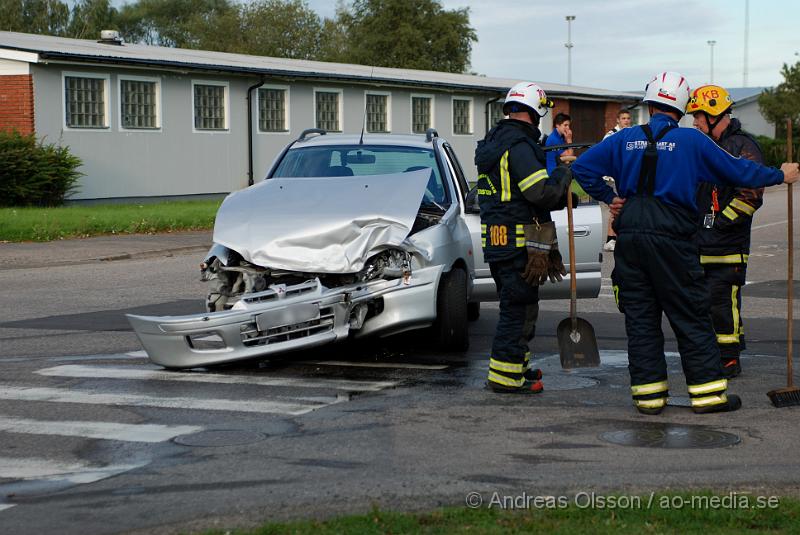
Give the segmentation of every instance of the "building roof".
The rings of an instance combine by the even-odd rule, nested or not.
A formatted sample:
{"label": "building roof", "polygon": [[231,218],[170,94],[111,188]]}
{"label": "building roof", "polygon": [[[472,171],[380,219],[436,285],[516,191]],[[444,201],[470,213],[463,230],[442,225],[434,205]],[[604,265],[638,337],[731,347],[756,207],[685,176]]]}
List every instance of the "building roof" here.
{"label": "building roof", "polygon": [[[208,51],[133,44],[118,45],[93,41],[11,32],[0,32],[0,58],[23,59],[16,52],[36,54],[27,60],[32,62],[65,61],[105,64],[118,64],[195,70],[248,75],[345,81],[405,86],[421,86],[442,89],[498,93],[503,93],[520,80],[431,71],[392,68],[257,56]],[[640,100],[639,93],[538,82],[550,96],[603,100]]]}
{"label": "building roof", "polygon": [[763,86],[759,86],[757,87],[746,87],[726,88],[730,94],[735,106],[745,104],[750,102],[756,100],[761,93],[769,87]]}

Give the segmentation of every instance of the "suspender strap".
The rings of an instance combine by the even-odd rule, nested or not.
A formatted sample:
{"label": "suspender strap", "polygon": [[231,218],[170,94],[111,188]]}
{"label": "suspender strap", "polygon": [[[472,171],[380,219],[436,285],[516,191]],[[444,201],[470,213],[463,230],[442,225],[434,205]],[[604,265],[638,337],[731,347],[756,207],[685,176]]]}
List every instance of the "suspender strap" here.
{"label": "suspender strap", "polygon": [[668,132],[677,127],[676,125],[669,125],[663,129],[655,139],[653,138],[652,131],[649,125],[645,123],[641,128],[647,139],[647,146],[644,153],[640,174],[637,187],[637,194],[644,194],[652,196],[655,188],[655,182],[656,168],[658,157],[657,144]]}

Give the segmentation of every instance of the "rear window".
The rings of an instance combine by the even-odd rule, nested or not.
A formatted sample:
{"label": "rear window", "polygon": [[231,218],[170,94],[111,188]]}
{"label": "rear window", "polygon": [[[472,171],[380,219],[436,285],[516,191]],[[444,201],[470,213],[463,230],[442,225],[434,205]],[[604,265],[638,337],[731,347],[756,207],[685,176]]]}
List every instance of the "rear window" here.
{"label": "rear window", "polygon": [[365,146],[330,146],[299,148],[289,150],[280,163],[271,178],[385,175],[425,169],[431,169],[431,175],[427,188],[429,197],[441,204],[448,202],[448,195],[433,150],[424,148],[363,145]]}

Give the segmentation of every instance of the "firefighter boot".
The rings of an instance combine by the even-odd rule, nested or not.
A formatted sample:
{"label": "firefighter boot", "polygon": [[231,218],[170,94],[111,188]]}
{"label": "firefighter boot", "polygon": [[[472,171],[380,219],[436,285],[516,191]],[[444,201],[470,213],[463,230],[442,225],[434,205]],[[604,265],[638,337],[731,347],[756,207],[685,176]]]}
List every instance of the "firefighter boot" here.
{"label": "firefighter boot", "polygon": [[727,399],[724,403],[698,407],[693,407],[693,411],[698,414],[705,414],[723,412],[732,412],[738,410],[742,406],[741,398],[737,395],[731,394],[727,394]]}

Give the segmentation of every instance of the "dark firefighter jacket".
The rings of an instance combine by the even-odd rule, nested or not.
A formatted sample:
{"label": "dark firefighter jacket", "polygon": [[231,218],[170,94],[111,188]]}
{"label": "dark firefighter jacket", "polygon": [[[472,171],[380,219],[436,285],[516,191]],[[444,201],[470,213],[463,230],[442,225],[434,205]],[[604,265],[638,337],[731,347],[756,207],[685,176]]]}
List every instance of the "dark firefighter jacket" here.
{"label": "dark firefighter jacket", "polygon": [[518,120],[508,119],[501,121],[478,143],[475,155],[475,162],[479,173],[477,185],[481,216],[484,257],[488,262],[510,259],[525,248],[524,226],[537,221],[541,223],[551,221],[550,210],[563,208],[569,179],[563,167],[550,178],[545,167],[546,157],[538,142],[540,131],[532,125]]}
{"label": "dark firefighter jacket", "polygon": [[[739,188],[729,185],[716,185],[708,183],[700,183],[697,192],[697,205],[700,212],[700,229],[697,235],[697,240],[703,264],[718,263],[731,264],[746,263],[749,252],[751,227],[753,214],[763,203],[763,188]],[[763,163],[763,158],[760,148],[751,135],[742,130],[740,120],[733,118],[716,143],[733,156]],[[714,210],[714,219],[712,228],[706,228],[704,224],[705,214],[710,214]]]}

